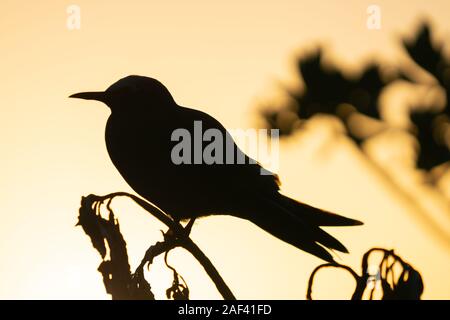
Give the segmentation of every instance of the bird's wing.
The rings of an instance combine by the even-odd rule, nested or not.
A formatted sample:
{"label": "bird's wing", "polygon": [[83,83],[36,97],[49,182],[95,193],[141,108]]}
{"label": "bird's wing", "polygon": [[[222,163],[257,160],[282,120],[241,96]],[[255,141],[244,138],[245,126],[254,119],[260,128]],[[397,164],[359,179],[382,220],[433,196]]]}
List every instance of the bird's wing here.
{"label": "bird's wing", "polygon": [[[245,164],[223,164],[201,165],[202,174],[196,177],[208,180],[213,177],[216,183],[221,183],[227,186],[233,186],[239,190],[252,189],[253,191],[256,187],[259,191],[270,193],[279,190],[280,182],[277,175],[266,170],[257,162],[246,155],[237,145],[229,133],[218,120],[207,114],[201,111],[184,107],[180,109],[178,123],[187,128],[192,128],[194,121],[201,121],[203,133],[209,129],[217,129],[221,132],[223,136],[228,135],[235,148],[236,155],[239,154],[245,159]],[[224,140],[224,158],[227,151]],[[211,176],[206,174],[207,172],[211,172]],[[261,173],[265,170],[264,174]]]}

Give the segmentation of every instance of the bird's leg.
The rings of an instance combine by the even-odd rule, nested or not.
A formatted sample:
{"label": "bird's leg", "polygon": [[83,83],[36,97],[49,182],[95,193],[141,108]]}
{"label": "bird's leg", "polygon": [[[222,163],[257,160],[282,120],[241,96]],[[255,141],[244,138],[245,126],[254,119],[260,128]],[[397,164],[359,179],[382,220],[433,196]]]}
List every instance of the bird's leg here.
{"label": "bird's leg", "polygon": [[[169,228],[166,233],[163,233],[165,238],[168,237],[173,237],[177,234],[176,233],[172,228]],[[180,219],[173,218],[174,222],[177,224],[179,224],[180,223]]]}
{"label": "bird's leg", "polygon": [[192,227],[196,219],[197,218],[191,218],[184,228],[185,231],[185,235],[188,236],[189,236],[192,229]]}

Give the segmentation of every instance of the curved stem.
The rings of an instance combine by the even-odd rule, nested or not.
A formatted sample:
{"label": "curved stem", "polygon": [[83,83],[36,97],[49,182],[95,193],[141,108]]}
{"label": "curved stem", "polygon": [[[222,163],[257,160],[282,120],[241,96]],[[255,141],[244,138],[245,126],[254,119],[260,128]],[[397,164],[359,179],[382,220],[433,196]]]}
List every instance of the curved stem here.
{"label": "curved stem", "polygon": [[[317,272],[321,269],[324,268],[331,267],[340,268],[348,271],[353,277],[358,285],[360,281],[360,277],[359,276],[354,270],[347,266],[335,263],[327,263],[318,266],[314,269],[310,276],[308,283],[307,294],[307,300],[312,300],[312,291],[313,281]],[[354,296],[353,298],[352,296],[352,300],[355,300]]]}

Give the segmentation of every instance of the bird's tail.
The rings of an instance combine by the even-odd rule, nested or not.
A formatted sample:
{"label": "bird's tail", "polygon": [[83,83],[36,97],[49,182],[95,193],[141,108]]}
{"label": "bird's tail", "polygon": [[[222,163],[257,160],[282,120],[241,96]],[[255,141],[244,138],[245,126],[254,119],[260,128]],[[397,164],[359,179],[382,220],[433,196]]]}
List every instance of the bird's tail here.
{"label": "bird's tail", "polygon": [[319,226],[350,226],[361,225],[362,222],[321,210],[299,202],[280,194],[269,199],[265,198],[257,202],[260,203],[258,213],[254,213],[249,217],[245,217],[274,236],[300,249],[310,253],[329,262],[335,261],[328,250],[332,249],[347,253],[348,251],[343,244],[326,232],[322,230]]}

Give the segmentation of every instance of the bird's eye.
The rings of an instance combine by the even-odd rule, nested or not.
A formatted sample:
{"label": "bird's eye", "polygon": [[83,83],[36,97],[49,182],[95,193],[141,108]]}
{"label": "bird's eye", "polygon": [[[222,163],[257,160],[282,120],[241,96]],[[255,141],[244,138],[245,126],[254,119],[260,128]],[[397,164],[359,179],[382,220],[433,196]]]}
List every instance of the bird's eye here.
{"label": "bird's eye", "polygon": [[114,93],[119,96],[132,94],[138,91],[136,86],[122,86],[118,88],[116,88],[114,89]]}

